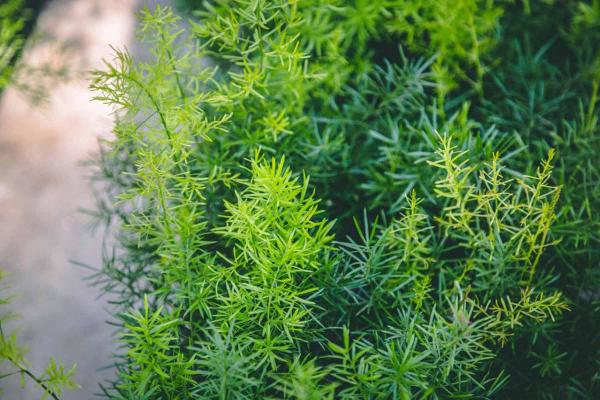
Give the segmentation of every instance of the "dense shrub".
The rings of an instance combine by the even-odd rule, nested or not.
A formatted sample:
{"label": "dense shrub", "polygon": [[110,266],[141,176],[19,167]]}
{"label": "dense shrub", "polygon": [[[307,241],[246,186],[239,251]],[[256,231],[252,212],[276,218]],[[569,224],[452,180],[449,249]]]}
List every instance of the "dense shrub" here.
{"label": "dense shrub", "polygon": [[600,189],[597,158],[600,154],[597,105],[600,76],[600,2],[571,1],[271,0],[190,1],[193,17],[185,24],[166,7],[141,13],[140,40],[150,46],[151,57],[137,60],[123,49],[93,79],[96,98],[117,108],[113,139],[103,144],[97,176],[102,193],[96,215],[109,228],[103,265],[94,276],[96,284],[113,297],[122,350],[117,359],[118,379],[102,388],[110,399],[265,398],[313,399],[512,398],[593,398],[599,396]]}

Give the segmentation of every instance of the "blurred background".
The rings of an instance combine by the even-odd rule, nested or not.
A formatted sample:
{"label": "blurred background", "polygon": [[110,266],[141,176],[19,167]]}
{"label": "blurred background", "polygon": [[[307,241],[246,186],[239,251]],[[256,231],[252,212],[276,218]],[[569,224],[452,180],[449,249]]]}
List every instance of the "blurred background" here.
{"label": "blurred background", "polygon": [[[135,12],[145,5],[152,6],[158,1],[128,0],[60,0],[38,1],[29,0],[27,5],[35,12],[28,29],[33,35],[21,58],[26,64],[61,63],[68,66],[70,77],[66,80],[59,79],[48,86],[46,101],[36,106],[22,91],[10,86],[3,91],[0,100],[0,267],[8,272],[7,280],[14,295],[10,309],[21,316],[13,325],[18,329],[21,343],[29,349],[28,357],[35,369],[43,368],[52,355],[67,365],[78,363],[76,381],[82,386],[82,390],[64,395],[64,399],[90,399],[99,391],[98,383],[111,376],[110,370],[99,370],[110,363],[110,355],[114,346],[111,327],[105,322],[109,317],[106,311],[107,299],[98,297],[98,290],[88,287],[83,278],[90,272],[71,263],[76,261],[95,266],[100,265],[101,237],[90,232],[88,218],[80,212],[80,208],[93,207],[94,199],[88,179],[89,171],[81,164],[97,150],[97,137],[110,135],[112,121],[111,110],[99,103],[91,101],[86,72],[102,66],[102,59],[113,56],[109,44],[118,47],[126,46],[134,53],[143,51],[134,42]],[[19,389],[19,378],[1,380],[4,398],[12,400],[36,398],[36,389],[28,382],[25,390]]]}

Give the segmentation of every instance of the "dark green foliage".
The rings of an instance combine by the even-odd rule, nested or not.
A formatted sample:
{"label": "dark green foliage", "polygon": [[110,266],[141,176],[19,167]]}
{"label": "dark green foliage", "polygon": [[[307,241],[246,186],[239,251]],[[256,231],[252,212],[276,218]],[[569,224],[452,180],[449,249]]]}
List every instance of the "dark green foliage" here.
{"label": "dark green foliage", "polygon": [[600,201],[598,119],[600,2],[557,2],[360,0],[300,1],[229,0],[192,4],[194,18],[186,26],[166,7],[141,13],[140,39],[152,46],[152,58],[140,62],[119,49],[103,71],[96,71],[92,87],[98,99],[118,108],[113,140],[104,143],[98,170],[103,192],[96,215],[118,233],[107,244],[104,266],[95,273],[95,283],[115,298],[115,312],[123,344],[118,379],[103,390],[113,399],[232,399],[593,398],[600,395],[599,380]]}

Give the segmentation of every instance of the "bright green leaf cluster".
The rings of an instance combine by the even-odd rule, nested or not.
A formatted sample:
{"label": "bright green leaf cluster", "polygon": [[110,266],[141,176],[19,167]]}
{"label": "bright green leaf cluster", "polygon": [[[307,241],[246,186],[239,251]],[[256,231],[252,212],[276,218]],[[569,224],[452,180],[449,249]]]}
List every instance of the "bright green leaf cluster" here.
{"label": "bright green leaf cluster", "polygon": [[25,18],[23,11],[23,0],[10,0],[0,5],[0,92],[9,82],[14,69],[14,62],[16,57],[21,50],[24,44],[24,39],[21,34],[25,24]]}

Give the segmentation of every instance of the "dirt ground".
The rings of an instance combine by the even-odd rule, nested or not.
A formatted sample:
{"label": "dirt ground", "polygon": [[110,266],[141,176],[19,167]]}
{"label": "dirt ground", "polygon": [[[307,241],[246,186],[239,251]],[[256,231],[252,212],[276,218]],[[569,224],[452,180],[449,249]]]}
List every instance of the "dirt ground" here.
{"label": "dirt ground", "polygon": [[[35,367],[43,367],[52,355],[68,364],[78,363],[76,379],[82,387],[81,391],[64,395],[64,399],[91,399],[98,390],[98,382],[110,376],[110,372],[98,370],[110,362],[110,354],[114,347],[111,328],[107,324],[106,299],[97,299],[98,291],[89,287],[82,279],[88,272],[71,264],[70,259],[99,266],[101,245],[99,236],[92,236],[88,228],[89,221],[77,209],[92,206],[93,198],[86,176],[89,172],[79,164],[97,149],[97,136],[110,134],[111,124],[110,109],[92,101],[86,79],[75,79],[52,89],[48,104],[40,108],[33,107],[14,89],[6,90],[0,102],[0,267],[8,272],[14,298],[11,308],[22,317],[14,325],[19,327],[21,340],[30,350],[29,357]],[[99,67],[102,59],[111,57],[110,44],[117,46],[133,46],[134,12],[141,6],[137,0],[53,0],[38,20],[38,31],[53,34],[54,40],[37,44],[26,52],[26,60],[33,63],[57,56],[56,43],[69,43],[69,50],[58,57],[66,57],[71,66],[83,71]],[[28,384],[26,390],[19,389],[17,380],[0,380],[4,393],[0,397],[12,400],[36,398],[33,385]]]}

